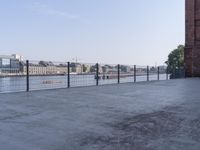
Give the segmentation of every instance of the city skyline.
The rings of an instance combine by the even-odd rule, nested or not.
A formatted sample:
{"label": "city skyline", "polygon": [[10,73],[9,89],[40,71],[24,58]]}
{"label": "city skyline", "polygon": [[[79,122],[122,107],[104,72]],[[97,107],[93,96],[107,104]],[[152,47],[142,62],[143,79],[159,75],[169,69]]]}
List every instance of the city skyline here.
{"label": "city skyline", "polygon": [[83,2],[78,0],[73,2],[60,0],[56,2],[51,0],[37,1],[32,0],[28,1],[17,1],[15,0],[10,3],[4,0],[0,6],[0,17],[2,21],[0,28],[1,35],[0,40],[1,41],[0,48],[1,54],[9,54],[18,53],[25,56],[25,59],[61,61],[75,61],[76,59],[80,62],[94,62],[115,64],[119,63],[123,64],[162,65],[166,59],[170,51],[174,49],[180,44],[184,44],[185,33],[184,28],[184,1],[180,0],[175,1],[171,0],[163,2],[156,0],[152,2],[146,0],[138,2],[129,0],[125,1],[116,0],[104,1],[99,2],[90,0]]}

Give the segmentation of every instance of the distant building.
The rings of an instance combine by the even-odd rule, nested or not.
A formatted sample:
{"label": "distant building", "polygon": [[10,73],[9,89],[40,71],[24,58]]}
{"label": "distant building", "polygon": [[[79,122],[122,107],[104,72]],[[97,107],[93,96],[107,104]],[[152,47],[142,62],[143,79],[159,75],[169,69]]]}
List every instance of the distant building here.
{"label": "distant building", "polygon": [[71,63],[70,65],[71,71],[72,73],[76,73],[79,74],[83,73],[83,66],[79,63]]}
{"label": "distant building", "polygon": [[91,66],[87,64],[82,64],[82,72],[85,73],[90,73],[90,70]]}
{"label": "distant building", "polygon": [[160,70],[159,69],[160,73],[166,73],[167,71],[167,66],[159,66]]}
{"label": "distant building", "polygon": [[20,61],[20,62],[24,61],[24,59],[22,55],[17,54],[13,54],[10,56],[15,57],[13,58]]}
{"label": "distant building", "polygon": [[22,56],[17,54],[12,54],[14,55],[0,55],[0,74],[7,74],[20,73],[20,64],[23,59],[23,57]]}
{"label": "distant building", "polygon": [[[126,73],[130,73],[131,71],[131,67],[129,66],[121,65],[120,68],[121,68],[121,72]],[[117,68],[116,66],[115,68]]]}
{"label": "distant building", "polygon": [[[29,67],[29,74],[32,75],[46,75],[47,74],[47,70],[46,67],[40,64],[31,64],[30,62]],[[22,71],[24,74],[27,74],[27,68],[26,64],[23,64]]]}
{"label": "distant building", "polygon": [[116,73],[117,71],[116,67],[115,67],[109,65],[105,65],[101,67],[102,69],[102,73]]}
{"label": "distant building", "polygon": [[[65,64],[60,64],[56,65],[51,62],[41,61],[38,63],[30,63],[29,66],[29,74],[32,75],[45,75],[60,74],[66,74],[68,72],[67,65]],[[25,64],[23,64],[23,68],[22,71],[25,75],[27,73],[27,69]]]}
{"label": "distant building", "polygon": [[57,73],[60,74],[67,74],[68,71],[67,64],[60,64],[56,66]]}

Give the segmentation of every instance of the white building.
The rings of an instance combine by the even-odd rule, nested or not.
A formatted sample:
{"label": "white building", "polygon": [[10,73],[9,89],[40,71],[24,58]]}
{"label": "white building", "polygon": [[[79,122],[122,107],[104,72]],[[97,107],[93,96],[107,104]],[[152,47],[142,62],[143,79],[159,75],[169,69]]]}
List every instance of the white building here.
{"label": "white building", "polygon": [[22,56],[17,54],[12,54],[14,55],[0,55],[0,73],[3,74],[3,73],[8,74],[19,73],[20,71],[20,63],[23,59],[23,57]]}

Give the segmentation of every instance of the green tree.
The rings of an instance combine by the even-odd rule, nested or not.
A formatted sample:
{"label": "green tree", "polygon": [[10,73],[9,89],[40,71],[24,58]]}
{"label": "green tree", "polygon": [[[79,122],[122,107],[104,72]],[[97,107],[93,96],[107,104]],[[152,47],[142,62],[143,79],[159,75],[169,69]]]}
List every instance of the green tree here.
{"label": "green tree", "polygon": [[82,66],[83,72],[86,72],[87,71],[87,67],[83,64]]}
{"label": "green tree", "polygon": [[95,65],[90,67],[90,71],[91,73],[96,72],[96,66]]}
{"label": "green tree", "polygon": [[168,67],[168,71],[169,73],[174,75],[177,69],[178,70],[179,70],[183,68],[184,66],[184,47],[185,49],[184,45],[180,45],[175,49],[168,55],[168,60],[164,63],[166,63]]}

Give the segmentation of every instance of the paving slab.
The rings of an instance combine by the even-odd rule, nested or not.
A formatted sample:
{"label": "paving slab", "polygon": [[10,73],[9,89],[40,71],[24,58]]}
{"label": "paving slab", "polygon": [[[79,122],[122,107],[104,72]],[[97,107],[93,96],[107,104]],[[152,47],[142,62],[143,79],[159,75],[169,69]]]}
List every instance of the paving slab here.
{"label": "paving slab", "polygon": [[48,90],[17,93],[0,94],[0,149],[3,150],[200,150],[200,78],[194,78],[192,79],[184,79],[163,81],[134,83],[115,85],[108,85],[96,87],[88,87],[65,89]]}

